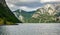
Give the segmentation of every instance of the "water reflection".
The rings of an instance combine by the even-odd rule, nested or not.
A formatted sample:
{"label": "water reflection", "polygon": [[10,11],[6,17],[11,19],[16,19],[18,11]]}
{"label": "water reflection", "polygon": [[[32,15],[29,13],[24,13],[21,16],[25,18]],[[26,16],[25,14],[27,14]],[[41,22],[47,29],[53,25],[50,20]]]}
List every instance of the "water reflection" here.
{"label": "water reflection", "polygon": [[8,26],[2,26],[2,28],[0,28],[0,32],[1,30],[4,34],[5,35],[60,35],[60,24],[18,24],[20,25]]}
{"label": "water reflection", "polygon": [[6,35],[6,31],[5,33],[6,28],[2,26],[0,26],[0,35]]}

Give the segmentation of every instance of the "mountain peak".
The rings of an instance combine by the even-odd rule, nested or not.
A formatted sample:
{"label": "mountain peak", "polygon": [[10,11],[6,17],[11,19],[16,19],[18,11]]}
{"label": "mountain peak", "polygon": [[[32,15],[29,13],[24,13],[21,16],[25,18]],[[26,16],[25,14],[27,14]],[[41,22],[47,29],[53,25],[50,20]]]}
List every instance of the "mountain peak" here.
{"label": "mountain peak", "polygon": [[[45,14],[46,13],[50,15],[53,15],[58,14],[56,13],[60,11],[60,4],[50,4],[48,3],[46,4],[40,8],[38,9],[37,10],[35,14],[33,16],[37,15],[37,18],[39,14]],[[58,3],[57,1],[56,3]]]}

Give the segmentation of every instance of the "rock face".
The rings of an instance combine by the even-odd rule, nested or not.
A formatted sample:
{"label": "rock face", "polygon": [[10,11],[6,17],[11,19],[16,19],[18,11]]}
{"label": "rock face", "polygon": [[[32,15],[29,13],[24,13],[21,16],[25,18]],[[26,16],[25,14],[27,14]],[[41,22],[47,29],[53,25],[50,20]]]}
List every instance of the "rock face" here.
{"label": "rock face", "polygon": [[44,8],[46,9],[46,13],[47,12],[51,15],[53,15],[54,11],[55,13],[55,9],[54,5],[50,4],[45,5]]}
{"label": "rock face", "polygon": [[35,18],[36,14],[37,16],[37,17],[41,14],[45,14],[46,13],[50,15],[54,15],[60,12],[60,4],[47,4],[41,7],[42,8],[37,9],[36,13],[32,15],[34,16],[31,16]]}
{"label": "rock face", "polygon": [[45,4],[45,5],[38,9],[36,11],[32,16],[31,20],[28,21],[32,22],[33,20],[33,23],[60,23],[60,4]]}
{"label": "rock face", "polygon": [[9,22],[16,23],[20,23],[22,22],[18,20],[8,7],[5,1],[6,0],[0,0],[0,18],[4,20],[4,24],[8,23],[6,22],[8,21]]}
{"label": "rock face", "polygon": [[21,14],[18,18],[20,21],[25,22],[24,19],[24,18]]}
{"label": "rock face", "polygon": [[24,22],[24,17],[23,17],[21,12],[20,11],[22,10],[19,9],[15,11],[14,12],[15,16],[21,21]]}

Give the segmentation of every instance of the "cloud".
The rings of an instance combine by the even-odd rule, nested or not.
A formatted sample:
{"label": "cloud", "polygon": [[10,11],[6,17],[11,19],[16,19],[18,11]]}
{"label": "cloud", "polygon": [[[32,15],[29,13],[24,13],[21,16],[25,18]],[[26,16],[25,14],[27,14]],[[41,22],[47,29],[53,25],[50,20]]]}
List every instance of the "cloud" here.
{"label": "cloud", "polygon": [[38,9],[39,7],[34,8],[30,8],[25,6],[21,6],[20,9],[27,11],[32,11]]}
{"label": "cloud", "polygon": [[42,6],[43,4],[41,3],[49,2],[53,2],[60,1],[60,0],[6,0],[6,2],[10,9],[13,11],[21,8],[22,9],[26,10],[26,11],[30,10],[28,11],[32,10],[36,10],[35,9]]}
{"label": "cloud", "polygon": [[21,6],[25,6],[33,8],[36,7],[41,7],[39,6],[44,5],[39,2],[35,2],[33,3],[17,3],[14,5]]}
{"label": "cloud", "polygon": [[39,0],[20,0],[20,2],[37,2]]}
{"label": "cloud", "polygon": [[22,2],[31,2],[29,3],[34,2],[39,2],[41,0],[7,0],[5,1],[13,3]]}
{"label": "cloud", "polygon": [[19,9],[19,7],[13,4],[9,3],[7,3],[7,4],[11,11],[13,11]]}
{"label": "cloud", "polygon": [[60,2],[60,0],[40,0],[41,3],[50,2]]}
{"label": "cloud", "polygon": [[34,8],[40,7],[41,5],[39,1],[40,0],[6,0],[7,4],[12,11],[13,11],[20,8],[25,10],[27,11],[30,10],[28,11],[32,10],[36,10]]}

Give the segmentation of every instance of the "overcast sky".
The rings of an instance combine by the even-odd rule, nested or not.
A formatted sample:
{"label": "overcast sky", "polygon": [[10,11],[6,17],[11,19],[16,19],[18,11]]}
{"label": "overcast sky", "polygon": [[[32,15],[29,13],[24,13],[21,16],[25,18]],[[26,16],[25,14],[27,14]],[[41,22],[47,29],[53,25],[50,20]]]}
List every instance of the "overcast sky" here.
{"label": "overcast sky", "polygon": [[39,7],[43,4],[41,3],[50,2],[56,2],[60,1],[60,0],[6,0],[6,2],[9,7],[12,11],[19,9],[26,10],[24,11],[29,11],[36,10],[37,8],[41,8]]}

